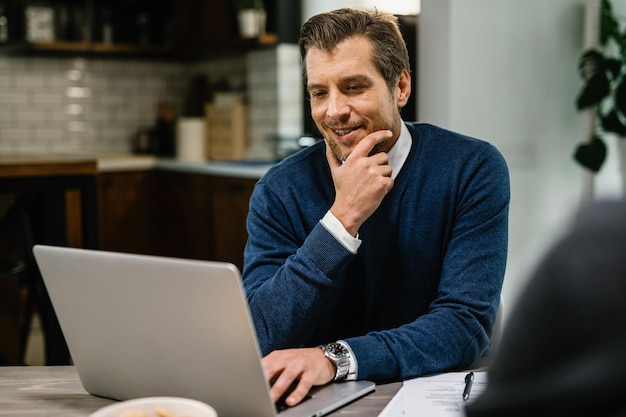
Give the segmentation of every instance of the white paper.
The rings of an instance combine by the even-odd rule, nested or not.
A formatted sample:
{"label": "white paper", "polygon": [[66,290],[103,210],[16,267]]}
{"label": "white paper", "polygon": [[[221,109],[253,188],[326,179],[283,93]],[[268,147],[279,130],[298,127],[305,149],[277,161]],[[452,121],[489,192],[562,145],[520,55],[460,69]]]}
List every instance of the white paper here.
{"label": "white paper", "polygon": [[474,372],[474,379],[468,401],[463,401],[463,393],[465,386],[465,376],[470,372],[451,372],[432,376],[422,377],[404,381],[402,387],[392,399],[378,417],[417,416],[440,417],[465,417],[464,406],[480,395],[486,387],[487,375],[484,371]]}

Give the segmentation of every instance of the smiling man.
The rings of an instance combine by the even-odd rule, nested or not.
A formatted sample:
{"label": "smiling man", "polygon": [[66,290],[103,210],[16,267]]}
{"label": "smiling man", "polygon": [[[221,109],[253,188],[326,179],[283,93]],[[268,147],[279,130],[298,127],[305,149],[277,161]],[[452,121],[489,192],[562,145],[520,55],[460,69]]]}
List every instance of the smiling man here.
{"label": "smiling man", "polygon": [[297,380],[297,386],[285,401],[290,406],[302,401],[311,386],[346,379],[367,379],[378,381],[401,379],[468,366],[488,350],[497,310],[506,262],[510,187],[507,167],[500,153],[486,142],[426,124],[402,121],[400,110],[410,97],[410,70],[407,50],[394,15],[373,11],[342,9],[314,16],[303,25],[300,36],[300,48],[312,117],[325,139],[277,164],[259,181],[251,198],[243,279],[268,378],[273,381],[272,394],[276,400]]}

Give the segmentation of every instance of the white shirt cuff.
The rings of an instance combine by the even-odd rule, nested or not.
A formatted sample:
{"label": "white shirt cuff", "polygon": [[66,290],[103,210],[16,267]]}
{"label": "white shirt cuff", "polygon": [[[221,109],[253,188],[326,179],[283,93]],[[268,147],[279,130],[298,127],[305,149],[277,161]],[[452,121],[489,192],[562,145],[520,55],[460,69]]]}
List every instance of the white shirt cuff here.
{"label": "white shirt cuff", "polygon": [[355,255],[362,242],[360,239],[354,237],[346,231],[341,222],[340,222],[329,210],[320,221],[327,231],[348,250]]}

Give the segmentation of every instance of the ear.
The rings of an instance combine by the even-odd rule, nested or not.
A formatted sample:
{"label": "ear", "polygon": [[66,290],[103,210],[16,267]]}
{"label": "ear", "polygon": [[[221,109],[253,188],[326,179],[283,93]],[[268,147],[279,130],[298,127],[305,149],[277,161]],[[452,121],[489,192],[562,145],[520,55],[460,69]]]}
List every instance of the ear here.
{"label": "ear", "polygon": [[411,78],[407,70],[403,70],[398,79],[396,86],[396,93],[397,107],[400,108],[404,107],[408,101],[411,91]]}

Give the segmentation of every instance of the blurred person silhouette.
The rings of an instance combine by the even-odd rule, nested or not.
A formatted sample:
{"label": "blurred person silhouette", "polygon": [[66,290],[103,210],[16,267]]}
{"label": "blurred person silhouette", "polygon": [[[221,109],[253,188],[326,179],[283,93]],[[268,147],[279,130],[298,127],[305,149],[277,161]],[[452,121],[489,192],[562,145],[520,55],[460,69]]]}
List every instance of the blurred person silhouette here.
{"label": "blurred person silhouette", "polygon": [[486,390],[465,408],[468,417],[514,416],[626,416],[624,393],[626,385],[626,252],[626,201],[603,201],[590,204],[580,211],[569,231],[554,245],[541,262],[521,296],[504,330],[501,343],[488,370],[488,384]]}

